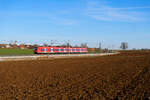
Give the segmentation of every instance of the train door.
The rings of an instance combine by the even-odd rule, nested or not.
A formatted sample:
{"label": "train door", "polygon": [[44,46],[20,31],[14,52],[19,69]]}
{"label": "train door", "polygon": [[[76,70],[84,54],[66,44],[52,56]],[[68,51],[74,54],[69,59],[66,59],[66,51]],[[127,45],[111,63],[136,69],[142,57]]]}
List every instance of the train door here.
{"label": "train door", "polygon": [[53,53],[53,48],[51,48],[51,52]]}
{"label": "train door", "polygon": [[70,52],[72,53],[72,48],[70,48]]}
{"label": "train door", "polygon": [[44,53],[47,53],[47,48],[44,48]]}
{"label": "train door", "polygon": [[64,52],[66,53],[66,48],[64,48]]}
{"label": "train door", "polygon": [[59,48],[59,52],[61,52],[61,48]]}

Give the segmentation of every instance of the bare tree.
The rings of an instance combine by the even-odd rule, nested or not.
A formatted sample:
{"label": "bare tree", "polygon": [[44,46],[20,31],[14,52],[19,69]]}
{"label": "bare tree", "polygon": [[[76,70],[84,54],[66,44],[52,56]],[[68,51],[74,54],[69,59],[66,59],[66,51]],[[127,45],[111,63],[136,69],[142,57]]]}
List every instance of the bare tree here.
{"label": "bare tree", "polygon": [[68,40],[66,46],[68,47],[72,46],[70,44],[70,40]]}
{"label": "bare tree", "polygon": [[103,49],[102,48],[102,44],[100,42],[99,44],[99,50]]}
{"label": "bare tree", "polygon": [[122,42],[120,48],[124,50],[126,50],[128,47],[128,43],[126,42]]}
{"label": "bare tree", "polygon": [[79,47],[77,44],[73,47]]}
{"label": "bare tree", "polygon": [[44,43],[43,46],[48,47],[48,44],[46,43]]}
{"label": "bare tree", "polygon": [[81,47],[83,48],[87,48],[87,46],[88,48],[87,43],[81,43]]}

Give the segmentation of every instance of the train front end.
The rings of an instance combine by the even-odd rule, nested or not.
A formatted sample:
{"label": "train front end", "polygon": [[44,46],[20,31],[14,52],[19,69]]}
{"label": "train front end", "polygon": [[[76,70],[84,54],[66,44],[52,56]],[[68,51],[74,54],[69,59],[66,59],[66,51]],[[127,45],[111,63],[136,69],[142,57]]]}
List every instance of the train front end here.
{"label": "train front end", "polygon": [[37,54],[37,51],[38,47],[34,47],[34,52],[33,50],[34,54]]}

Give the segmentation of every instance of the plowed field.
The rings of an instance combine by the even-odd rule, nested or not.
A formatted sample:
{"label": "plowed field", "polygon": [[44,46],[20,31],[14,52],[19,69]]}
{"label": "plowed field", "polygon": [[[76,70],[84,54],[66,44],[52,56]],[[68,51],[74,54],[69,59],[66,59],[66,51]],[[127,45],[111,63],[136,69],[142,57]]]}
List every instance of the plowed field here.
{"label": "plowed field", "polygon": [[123,100],[148,99],[150,96],[150,52],[129,51],[131,52],[123,52],[120,54],[111,56],[97,57],[74,58],[58,59],[45,60],[27,61],[16,61],[0,62],[0,100],[110,100],[116,99]]}

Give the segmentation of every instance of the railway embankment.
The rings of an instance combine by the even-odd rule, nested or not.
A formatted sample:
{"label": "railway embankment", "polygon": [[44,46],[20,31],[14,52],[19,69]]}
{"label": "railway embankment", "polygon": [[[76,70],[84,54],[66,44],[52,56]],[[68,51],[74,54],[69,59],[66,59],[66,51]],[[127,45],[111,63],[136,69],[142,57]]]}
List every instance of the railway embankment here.
{"label": "railway embankment", "polygon": [[74,57],[72,58],[77,57],[85,57],[100,56],[104,56],[113,55],[120,54],[118,52],[116,53],[104,53],[90,54],[61,54],[53,55],[55,54],[51,55],[34,55],[20,56],[0,56],[0,61],[12,61],[27,60],[36,60],[51,59],[66,58],[70,58]]}

